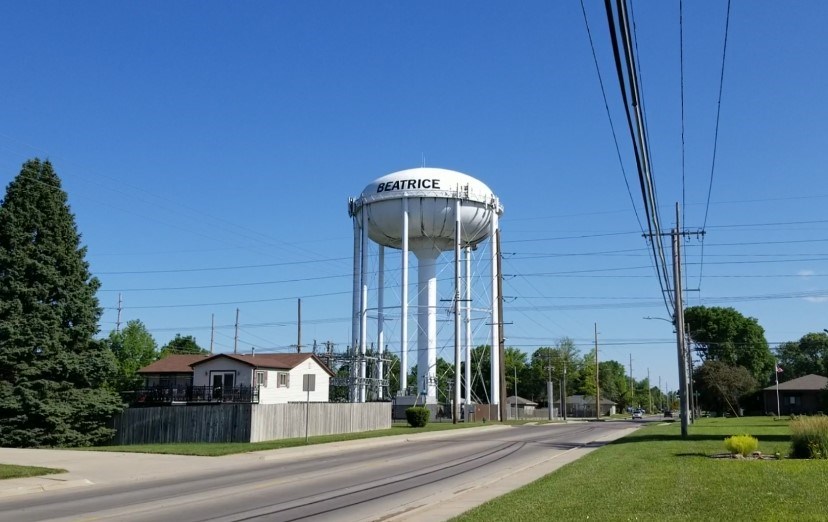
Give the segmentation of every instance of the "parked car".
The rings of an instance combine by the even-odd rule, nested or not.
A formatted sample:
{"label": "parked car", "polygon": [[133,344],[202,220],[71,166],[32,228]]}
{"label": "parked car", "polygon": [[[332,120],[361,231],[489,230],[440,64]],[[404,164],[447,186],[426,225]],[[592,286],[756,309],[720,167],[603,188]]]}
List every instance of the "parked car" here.
{"label": "parked car", "polygon": [[642,419],[643,417],[643,412],[640,410],[634,410],[632,414],[632,418],[633,420],[638,419]]}
{"label": "parked car", "polygon": [[663,416],[666,418],[672,418],[673,416],[673,412],[670,410],[666,410],[663,412]]}

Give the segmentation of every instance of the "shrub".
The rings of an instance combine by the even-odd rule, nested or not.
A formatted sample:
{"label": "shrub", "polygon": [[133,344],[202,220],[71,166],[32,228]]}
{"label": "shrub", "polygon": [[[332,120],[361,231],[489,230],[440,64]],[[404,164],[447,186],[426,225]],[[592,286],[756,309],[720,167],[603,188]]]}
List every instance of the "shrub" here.
{"label": "shrub", "polygon": [[792,432],[791,445],[791,457],[798,458],[828,459],[828,417],[819,414],[819,416],[809,417],[800,416],[790,422],[790,427]]}
{"label": "shrub", "polygon": [[427,425],[430,415],[430,409],[423,407],[413,407],[406,409],[406,416],[408,424],[413,427],[423,427]]}
{"label": "shrub", "polygon": [[758,447],[758,441],[755,437],[745,434],[743,435],[736,435],[725,439],[724,443],[727,450],[734,454],[740,454],[746,457],[752,454]]}

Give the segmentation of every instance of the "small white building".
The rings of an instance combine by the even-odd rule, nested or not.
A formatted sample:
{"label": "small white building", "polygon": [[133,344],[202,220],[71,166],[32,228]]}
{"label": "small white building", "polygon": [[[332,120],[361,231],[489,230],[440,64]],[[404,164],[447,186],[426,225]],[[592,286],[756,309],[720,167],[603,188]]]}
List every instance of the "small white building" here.
{"label": "small white building", "polygon": [[309,400],[307,392],[303,392],[303,376],[312,375],[315,382],[314,391],[310,392],[309,401],[314,402],[327,402],[329,398],[329,383],[333,373],[319,358],[312,354],[295,353],[297,354],[262,354],[258,355],[218,354],[190,363],[193,373],[193,386],[229,390],[243,388],[258,387],[258,404],[276,404]]}

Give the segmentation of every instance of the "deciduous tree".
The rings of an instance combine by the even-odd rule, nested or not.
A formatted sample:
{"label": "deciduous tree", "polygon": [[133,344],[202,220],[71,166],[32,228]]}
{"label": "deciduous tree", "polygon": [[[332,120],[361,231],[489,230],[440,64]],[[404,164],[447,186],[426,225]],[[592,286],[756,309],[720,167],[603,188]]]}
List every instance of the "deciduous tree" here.
{"label": "deciduous tree", "polygon": [[740,400],[758,388],[758,382],[746,368],[715,360],[707,360],[695,371],[695,380],[699,394],[699,398],[702,409],[716,411],[720,413],[731,412],[736,415],[740,414]]}
{"label": "deciduous tree", "polygon": [[828,377],[828,333],[821,333],[809,333],[803,336],[800,340],[781,344],[777,349],[778,361],[783,370],[782,376],[787,380],[810,374],[816,374]]}
{"label": "deciduous tree", "polygon": [[133,390],[141,385],[142,377],[135,372],[155,361],[158,357],[157,344],[145,325],[139,320],[133,320],[128,322],[123,330],[111,332],[106,342],[115,357],[117,364],[117,375],[114,382],[115,389],[119,391],[126,391]]}
{"label": "deciduous tree", "polygon": [[198,354],[209,355],[209,352],[198,345],[194,337],[190,336],[181,336],[180,334],[176,334],[175,338],[170,341],[162,347],[159,356],[160,359],[172,354]]}
{"label": "deciduous tree", "polygon": [[764,335],[764,330],[755,318],[746,317],[732,308],[695,306],[685,309],[685,321],[689,335],[703,360],[719,361],[731,366],[741,366],[747,369],[757,381],[766,383],[770,380],[775,362]]}

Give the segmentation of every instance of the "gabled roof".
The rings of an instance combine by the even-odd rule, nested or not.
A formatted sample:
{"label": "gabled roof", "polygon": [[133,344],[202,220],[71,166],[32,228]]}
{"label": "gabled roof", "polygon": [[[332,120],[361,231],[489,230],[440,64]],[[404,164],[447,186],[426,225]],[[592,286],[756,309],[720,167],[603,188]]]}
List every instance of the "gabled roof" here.
{"label": "gabled roof", "polygon": [[173,373],[192,373],[192,369],[190,365],[195,362],[206,359],[208,356],[200,354],[181,354],[179,355],[169,355],[138,370],[137,373],[142,374]]}
{"label": "gabled roof", "polygon": [[[781,391],[813,391],[825,389],[828,384],[828,377],[824,377],[816,374],[810,374],[798,378],[792,379],[788,381],[779,383],[778,388]],[[777,388],[776,384],[763,388],[767,391],[775,391]]]}
{"label": "gabled roof", "polygon": [[506,398],[507,405],[514,405],[516,399],[518,405],[531,406],[537,406],[537,403],[519,396],[515,397],[516,396],[510,396]]}
{"label": "gabled roof", "polygon": [[193,367],[218,358],[228,358],[242,363],[254,368],[292,370],[310,359],[314,360],[318,364],[328,373],[332,376],[335,375],[322,360],[313,354],[307,353],[275,354],[261,354],[257,355],[237,354],[227,354],[223,353],[211,356],[195,361],[190,365]]}
{"label": "gabled roof", "polygon": [[[588,405],[595,406],[595,396],[573,395],[566,397],[566,403],[574,405]],[[618,404],[613,401],[600,397],[600,404],[605,405],[614,405]]]}

